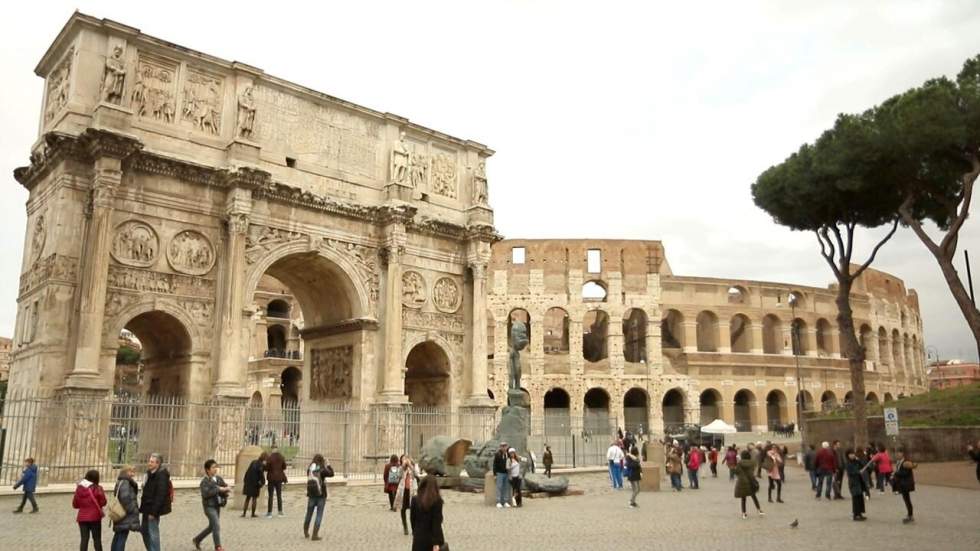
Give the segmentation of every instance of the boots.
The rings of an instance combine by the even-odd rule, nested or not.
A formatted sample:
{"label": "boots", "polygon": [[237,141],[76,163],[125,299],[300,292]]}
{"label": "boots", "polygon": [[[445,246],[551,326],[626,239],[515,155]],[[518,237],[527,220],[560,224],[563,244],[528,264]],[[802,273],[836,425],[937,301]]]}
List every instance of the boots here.
{"label": "boots", "polygon": [[320,528],[319,526],[314,526],[313,532],[311,540],[313,541],[317,541],[322,539],[319,535],[318,533]]}
{"label": "boots", "polygon": [[309,530],[309,522],[304,522],[303,529],[305,539],[310,537]]}

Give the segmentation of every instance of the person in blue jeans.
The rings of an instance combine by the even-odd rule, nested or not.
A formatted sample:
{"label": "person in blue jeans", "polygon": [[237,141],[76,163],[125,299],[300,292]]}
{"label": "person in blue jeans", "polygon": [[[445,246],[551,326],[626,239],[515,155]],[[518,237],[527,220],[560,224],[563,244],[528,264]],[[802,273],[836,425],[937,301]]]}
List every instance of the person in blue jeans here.
{"label": "person in blue jeans", "polygon": [[141,526],[144,545],[147,551],[160,551],[161,547],[159,523],[160,517],[171,513],[170,488],[170,476],[168,471],[162,467],[162,457],[156,453],[151,453],[147,465],[147,471],[140,503],[140,512],[143,516]]}
{"label": "person in blue jeans", "polygon": [[510,485],[507,467],[507,452],[509,445],[505,442],[501,442],[500,447],[493,457],[493,472],[495,477],[497,508],[510,507]]}
{"label": "person in blue jeans", "polygon": [[620,446],[614,441],[607,450],[607,458],[609,466],[610,476],[613,489],[623,489],[623,473],[622,469],[625,458],[625,454]]}
{"label": "person in blue jeans", "polygon": [[229,487],[222,478],[218,476],[219,466],[214,459],[208,459],[204,465],[205,474],[200,483],[200,491],[204,513],[208,521],[208,526],[192,539],[195,549],[201,549],[200,545],[207,536],[211,534],[216,551],[223,551],[220,535],[220,511],[227,503],[227,497],[230,491]]}
{"label": "person in blue jeans", "polygon": [[331,466],[327,464],[322,454],[315,454],[307,471],[307,494],[308,500],[307,509],[304,521],[304,537],[309,537],[309,526],[315,510],[316,515],[313,527],[313,534],[311,540],[321,540],[319,533],[326,504],[327,494],[326,478],[333,477],[335,473]]}
{"label": "person in blue jeans", "polygon": [[34,495],[36,490],[37,478],[37,467],[33,458],[30,457],[25,459],[23,472],[19,480],[14,484],[13,489],[16,490],[21,486],[23,489],[23,496],[19,507],[13,513],[22,513],[27,501],[30,501],[32,508],[32,513],[37,513],[39,510]]}

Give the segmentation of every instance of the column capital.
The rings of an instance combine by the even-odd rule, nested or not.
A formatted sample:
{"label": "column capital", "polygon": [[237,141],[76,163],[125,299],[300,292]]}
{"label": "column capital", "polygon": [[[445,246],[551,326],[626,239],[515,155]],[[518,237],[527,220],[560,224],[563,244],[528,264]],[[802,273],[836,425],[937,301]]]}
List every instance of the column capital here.
{"label": "column capital", "polygon": [[487,271],[487,264],[483,262],[475,261],[477,262],[469,262],[468,265],[472,273],[473,279],[485,279]]}
{"label": "column capital", "polygon": [[225,216],[225,221],[229,234],[245,236],[247,234],[249,223],[249,215],[240,211],[235,213],[230,213]]}

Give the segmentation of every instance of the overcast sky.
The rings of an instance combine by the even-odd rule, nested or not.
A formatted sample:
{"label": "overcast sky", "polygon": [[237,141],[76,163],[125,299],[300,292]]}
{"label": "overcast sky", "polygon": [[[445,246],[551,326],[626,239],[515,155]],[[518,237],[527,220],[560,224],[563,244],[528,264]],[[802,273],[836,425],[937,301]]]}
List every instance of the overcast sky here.
{"label": "overcast sky", "polygon": [[[580,2],[557,1],[489,2],[358,1],[309,3],[275,2],[103,2],[78,0],[7,3],[0,24],[0,174],[0,214],[5,262],[0,265],[0,335],[13,334],[27,194],[10,173],[25,163],[37,132],[43,84],[33,69],[74,9],[115,20],[180,45],[261,68],[268,73],[377,110],[396,113],[423,125],[486,144],[498,151],[487,166],[498,230],[508,237],[661,239],[675,274],[769,280],[823,286],[833,279],[812,235],[781,229],[752,204],[749,187],[758,174],[831,126],[837,113],[860,111],[935,75],[955,75],[966,58],[980,53],[980,1],[673,2]],[[932,257],[909,230],[901,230],[880,254],[876,267],[895,274],[920,293],[927,345],[936,347],[942,358],[976,358],[976,347]],[[980,260],[980,228],[971,221],[959,242]],[[873,237],[865,231],[860,238],[868,251]]]}

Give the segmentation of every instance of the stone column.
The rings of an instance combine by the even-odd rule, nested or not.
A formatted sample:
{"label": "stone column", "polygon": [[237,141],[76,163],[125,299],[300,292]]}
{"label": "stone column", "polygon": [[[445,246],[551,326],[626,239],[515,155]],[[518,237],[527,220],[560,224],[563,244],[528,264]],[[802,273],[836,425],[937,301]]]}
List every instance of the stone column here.
{"label": "stone column", "polygon": [[246,241],[252,204],[251,189],[243,186],[237,186],[230,189],[226,203],[225,219],[226,229],[224,248],[224,269],[221,275],[221,283],[223,295],[219,318],[220,350],[218,361],[218,375],[214,390],[216,396],[244,398],[247,367],[242,362],[242,340],[245,275],[245,255]]}
{"label": "stone column", "polygon": [[751,353],[756,354],[764,354],[764,339],[763,324],[760,320],[759,322],[753,322],[751,326],[751,336],[752,340],[751,345]]}
{"label": "stone column", "polygon": [[466,406],[492,407],[493,403],[487,393],[487,354],[486,345],[487,341],[486,330],[487,326],[486,309],[486,264],[478,263],[471,263],[470,267],[472,275],[472,324],[471,331],[472,339],[471,362],[470,391],[466,402]]}
{"label": "stone column", "polygon": [[731,353],[732,350],[731,345],[731,320],[718,319],[719,335],[719,340],[717,350],[721,353]]}
{"label": "stone column", "polygon": [[805,332],[801,332],[799,339],[804,343],[806,356],[817,357],[819,354],[817,343],[817,330],[815,326],[808,326]]}
{"label": "stone column", "polygon": [[386,228],[386,243],[383,254],[386,265],[384,337],[385,346],[381,396],[380,401],[387,404],[401,404],[408,401],[404,391],[402,349],[402,258],[405,238],[403,224],[393,223]]}
{"label": "stone column", "polygon": [[684,338],[683,348],[684,352],[697,352],[698,348],[697,333],[697,321],[689,321],[687,320],[683,322]]}
{"label": "stone column", "polygon": [[111,386],[111,382],[102,380],[99,367],[103,338],[103,325],[108,279],[108,268],[110,263],[111,231],[114,195],[122,180],[123,172],[122,161],[142,147],[139,142],[104,131],[89,130],[84,137],[90,153],[94,160],[94,174],[91,186],[92,192],[87,233],[82,251],[82,265],[80,269],[77,332],[74,359],[64,387],[75,388],[99,388]]}
{"label": "stone column", "polygon": [[733,400],[727,400],[723,399],[719,401],[720,411],[720,415],[723,421],[734,426],[735,422],[735,415],[734,411],[735,403]]}

